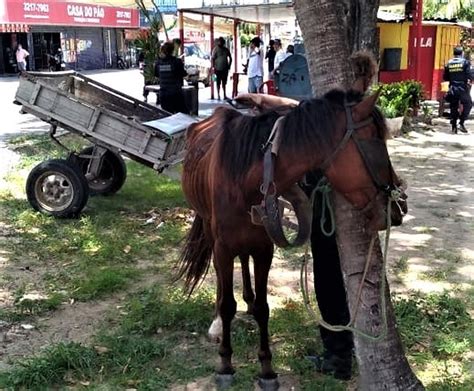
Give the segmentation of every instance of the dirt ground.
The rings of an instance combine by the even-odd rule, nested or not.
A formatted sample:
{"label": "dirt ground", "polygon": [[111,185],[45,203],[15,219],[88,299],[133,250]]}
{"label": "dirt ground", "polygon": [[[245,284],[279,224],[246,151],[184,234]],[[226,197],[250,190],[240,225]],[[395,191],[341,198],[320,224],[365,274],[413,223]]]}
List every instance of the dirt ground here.
{"label": "dirt ground", "polygon": [[[418,128],[403,136],[389,141],[390,152],[395,169],[408,183],[409,211],[402,226],[392,229],[389,253],[389,277],[392,291],[420,290],[424,292],[439,292],[445,289],[466,291],[473,288],[474,274],[474,120],[467,123],[469,134],[451,134],[448,121],[436,118],[432,127]],[[8,359],[32,354],[51,342],[68,341],[87,342],[108,311],[119,311],[121,298],[125,295],[121,294],[104,301],[91,303],[68,303],[48,317],[39,319],[35,328],[30,330],[27,325],[12,326],[0,320],[0,369],[6,367]],[[296,267],[289,270],[280,252],[270,273],[270,306],[274,308],[289,297],[299,300],[301,296],[299,289],[299,271]],[[0,240],[17,240],[7,226],[0,222]],[[7,305],[11,299],[7,289],[0,290],[0,307]],[[34,278],[34,272],[27,273],[22,268],[26,265],[16,265],[18,278]],[[7,268],[7,256],[0,249],[0,269]],[[239,310],[245,309],[239,303]],[[406,265],[401,271],[400,264]],[[208,389],[206,385],[201,385],[203,389]]]}

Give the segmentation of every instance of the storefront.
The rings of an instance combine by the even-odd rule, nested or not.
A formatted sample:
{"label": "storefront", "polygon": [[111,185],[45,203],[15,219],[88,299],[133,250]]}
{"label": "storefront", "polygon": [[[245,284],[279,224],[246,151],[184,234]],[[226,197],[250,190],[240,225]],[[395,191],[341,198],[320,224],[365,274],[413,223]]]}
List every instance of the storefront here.
{"label": "storefront", "polygon": [[[441,85],[444,66],[452,56],[453,48],[459,44],[461,37],[462,26],[456,23],[429,21],[424,21],[422,27],[419,56],[422,66],[422,71],[418,79],[424,86],[425,98],[437,100],[441,97]],[[414,37],[414,29],[411,21],[403,21],[396,23],[379,23],[380,39],[381,67],[378,80],[385,83],[412,79],[416,79],[413,63],[414,51],[417,47],[417,43]]]}
{"label": "storefront", "polygon": [[138,29],[139,25],[138,9],[94,5],[82,3],[50,0],[0,0],[0,74],[16,72],[15,50],[19,42],[30,54],[28,61],[28,70],[43,70],[48,69],[49,59],[61,49],[67,68],[80,70],[116,67],[118,56],[126,52],[125,41],[125,29]]}

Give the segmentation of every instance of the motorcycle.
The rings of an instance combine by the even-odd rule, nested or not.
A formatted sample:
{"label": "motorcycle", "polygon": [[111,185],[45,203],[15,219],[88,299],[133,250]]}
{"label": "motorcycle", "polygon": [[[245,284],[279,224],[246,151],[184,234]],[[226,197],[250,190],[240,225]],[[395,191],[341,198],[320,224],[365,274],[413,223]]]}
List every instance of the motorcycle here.
{"label": "motorcycle", "polygon": [[53,72],[58,71],[63,71],[66,69],[66,65],[60,53],[58,53],[54,55],[47,55],[48,57],[48,65],[49,71]]}
{"label": "motorcycle", "polygon": [[122,69],[128,69],[129,67],[129,65],[127,61],[125,61],[123,57],[117,53],[116,56],[117,64],[117,68]]}

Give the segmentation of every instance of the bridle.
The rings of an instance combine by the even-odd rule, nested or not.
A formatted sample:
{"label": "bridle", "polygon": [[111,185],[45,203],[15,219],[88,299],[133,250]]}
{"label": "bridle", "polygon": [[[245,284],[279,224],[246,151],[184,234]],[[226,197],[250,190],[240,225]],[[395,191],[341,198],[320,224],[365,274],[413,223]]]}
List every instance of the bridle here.
{"label": "bridle", "polygon": [[[359,102],[350,102],[344,101],[344,107],[347,124],[345,134],[334,150],[324,161],[319,168],[323,173],[328,169],[336,157],[346,146],[352,138],[362,158],[376,189],[376,193],[373,199],[369,201],[365,209],[371,207],[372,203],[382,194],[393,197],[394,192],[399,190],[393,182],[393,171],[384,140],[379,138],[363,139],[356,135],[356,131],[372,123],[374,119],[372,115],[368,118],[359,122],[354,122],[351,109]],[[263,195],[262,204],[252,206],[251,211],[252,221],[256,224],[262,224],[273,242],[280,247],[293,247],[303,245],[308,239],[310,234],[299,226],[297,235],[293,242],[289,242],[284,235],[281,220],[282,208],[278,200],[276,186],[274,180],[274,163],[279,151],[281,139],[281,129],[285,116],[277,119],[266,142],[261,148],[264,154],[263,165],[263,181],[260,190]],[[383,182],[379,177],[375,166],[380,166],[381,163],[388,165],[384,168],[389,169],[390,177],[389,183]],[[300,209],[311,211],[312,207],[308,204],[299,205]],[[297,192],[298,184],[294,184],[291,189],[292,193]],[[302,199],[297,201],[303,203]]]}

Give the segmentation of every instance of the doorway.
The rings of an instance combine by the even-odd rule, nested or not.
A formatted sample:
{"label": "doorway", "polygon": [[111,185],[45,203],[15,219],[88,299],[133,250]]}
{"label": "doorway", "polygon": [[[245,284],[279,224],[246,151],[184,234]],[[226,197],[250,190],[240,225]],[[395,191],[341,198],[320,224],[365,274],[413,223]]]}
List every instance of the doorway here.
{"label": "doorway", "polygon": [[36,70],[47,70],[49,67],[49,56],[55,54],[60,46],[60,33],[33,33],[33,44],[34,62],[34,66]]}
{"label": "doorway", "polygon": [[18,72],[15,53],[18,45],[20,43],[25,50],[29,51],[27,37],[27,33],[2,33],[0,36],[0,62],[1,60],[0,69],[0,73],[13,74]]}

